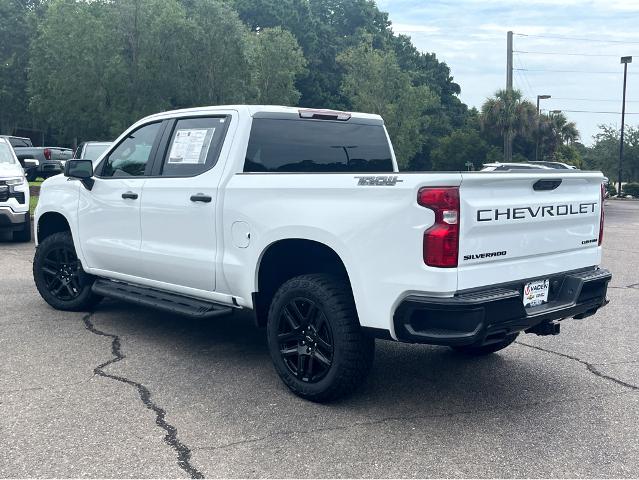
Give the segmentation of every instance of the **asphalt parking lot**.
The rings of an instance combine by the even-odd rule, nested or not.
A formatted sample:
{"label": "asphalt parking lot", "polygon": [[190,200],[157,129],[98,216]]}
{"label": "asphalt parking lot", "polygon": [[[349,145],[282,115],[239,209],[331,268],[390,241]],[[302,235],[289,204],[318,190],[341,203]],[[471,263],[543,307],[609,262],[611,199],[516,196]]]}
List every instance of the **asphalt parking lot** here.
{"label": "asphalt parking lot", "polygon": [[639,477],[639,247],[639,202],[608,201],[604,264],[615,274],[609,290],[610,305],[591,318],[563,322],[560,337],[521,336],[518,343],[491,357],[476,359],[460,356],[447,349],[378,341],[374,370],[365,388],[346,400],[329,405],[310,404],[290,394],[276,376],[268,356],[264,334],[242,316],[199,321],[164,314],[105,300],[92,314],[58,312],[48,307],[37,294],[30,274],[34,245],[0,242],[0,476],[5,477],[448,477]]}

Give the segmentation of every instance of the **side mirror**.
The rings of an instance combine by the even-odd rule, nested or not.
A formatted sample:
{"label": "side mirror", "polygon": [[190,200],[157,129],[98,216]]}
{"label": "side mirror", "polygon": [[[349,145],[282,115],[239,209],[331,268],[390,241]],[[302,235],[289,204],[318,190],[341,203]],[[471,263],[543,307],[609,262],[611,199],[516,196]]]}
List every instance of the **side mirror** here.
{"label": "side mirror", "polygon": [[88,190],[92,189],[94,183],[93,174],[93,164],[91,160],[77,159],[70,159],[65,162],[64,169],[64,176],[81,180],[83,184]]}
{"label": "side mirror", "polygon": [[39,161],[36,159],[25,159],[22,161],[23,167],[25,171],[39,166]]}

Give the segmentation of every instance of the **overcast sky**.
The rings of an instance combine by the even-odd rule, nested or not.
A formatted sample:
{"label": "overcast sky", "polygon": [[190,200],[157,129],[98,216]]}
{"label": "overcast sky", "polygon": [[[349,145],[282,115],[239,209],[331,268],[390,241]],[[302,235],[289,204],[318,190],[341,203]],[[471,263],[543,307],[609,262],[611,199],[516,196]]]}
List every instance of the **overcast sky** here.
{"label": "overcast sky", "polygon": [[[449,65],[455,80],[461,87],[461,99],[470,106],[480,107],[484,100],[498,89],[506,86],[506,33],[509,29],[516,33],[514,42],[514,68],[514,86],[534,103],[538,94],[552,94],[552,100],[542,100],[542,110],[563,110],[569,119],[576,122],[584,143],[591,144],[600,123],[620,125],[621,114],[578,113],[570,110],[609,112],[621,112],[623,70],[619,56],[635,55],[634,64],[629,65],[626,124],[639,125],[639,115],[627,115],[631,112],[639,112],[639,0],[532,0],[528,1],[484,0],[378,0],[379,9],[389,12],[394,32],[410,35],[415,45],[422,51],[436,53],[438,58]],[[581,39],[547,38],[552,36],[573,37]],[[543,72],[537,70],[561,70],[565,72]],[[554,53],[569,53],[578,55],[558,55]],[[609,43],[597,42],[590,40],[605,40]]]}

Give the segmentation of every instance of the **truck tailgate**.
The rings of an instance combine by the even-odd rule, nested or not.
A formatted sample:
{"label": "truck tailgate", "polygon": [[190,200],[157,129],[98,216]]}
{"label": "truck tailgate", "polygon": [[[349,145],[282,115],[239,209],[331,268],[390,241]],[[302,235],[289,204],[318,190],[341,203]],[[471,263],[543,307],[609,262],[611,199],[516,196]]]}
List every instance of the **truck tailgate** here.
{"label": "truck tailgate", "polygon": [[498,173],[484,172],[463,174],[460,190],[460,225],[458,286],[460,290],[532,278],[597,265],[601,258],[601,249],[598,244],[602,203],[601,196],[602,174],[597,172],[568,171],[540,172],[523,173],[503,172]]}

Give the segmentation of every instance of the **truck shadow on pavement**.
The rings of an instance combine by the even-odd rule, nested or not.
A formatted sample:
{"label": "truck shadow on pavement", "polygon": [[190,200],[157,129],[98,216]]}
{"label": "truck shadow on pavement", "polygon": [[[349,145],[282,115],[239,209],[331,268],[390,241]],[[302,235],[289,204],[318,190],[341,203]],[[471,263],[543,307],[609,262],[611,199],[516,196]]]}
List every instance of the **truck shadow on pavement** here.
{"label": "truck shadow on pavement", "polygon": [[[368,381],[352,396],[326,406],[314,405],[317,409],[374,411],[383,410],[386,417],[413,415],[440,415],[485,409],[504,409],[513,406],[570,400],[568,392],[598,389],[604,392],[610,391],[610,385],[598,383],[578,364],[515,344],[500,353],[478,358],[458,354],[447,348],[404,344],[378,340],[374,366]],[[160,313],[113,301],[105,301],[97,307],[93,319],[97,329],[119,335],[126,360],[127,376],[152,386],[155,382],[191,404],[229,402],[239,411],[243,405],[278,403],[308,406],[313,405],[290,394],[280,381],[271,365],[264,330],[256,327],[251,317],[241,313],[227,317],[199,320]]]}

